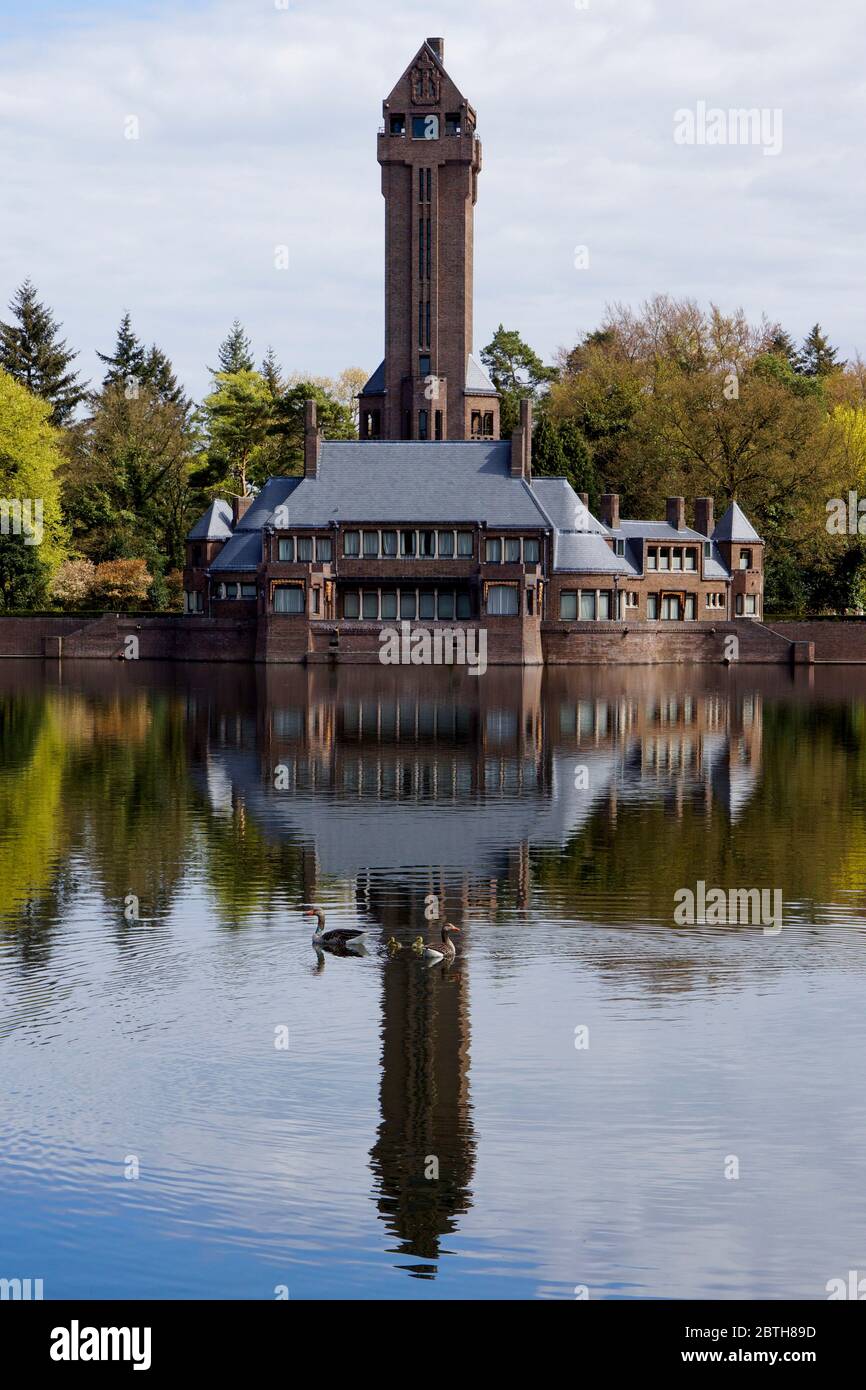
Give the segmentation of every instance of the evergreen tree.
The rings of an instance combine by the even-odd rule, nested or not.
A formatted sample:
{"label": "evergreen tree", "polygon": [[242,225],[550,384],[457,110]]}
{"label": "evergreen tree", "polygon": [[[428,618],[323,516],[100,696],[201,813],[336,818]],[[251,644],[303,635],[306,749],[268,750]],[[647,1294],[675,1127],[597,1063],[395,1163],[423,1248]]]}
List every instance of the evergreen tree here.
{"label": "evergreen tree", "polygon": [[837,361],[838,351],[832,346],[817,322],[805,338],[797,363],[799,372],[803,375],[811,377],[822,377],[844,369],[845,363]]}
{"label": "evergreen tree", "polygon": [[791,336],[780,324],[774,326],[768,347],[768,351],[784,359],[791,368],[796,371],[799,359],[799,353],[795,343]]}
{"label": "evergreen tree", "polygon": [[28,546],[22,536],[0,533],[0,605],[6,609],[32,609],[41,605],[45,600],[48,572],[38,553],[38,547]]}
{"label": "evergreen tree", "polygon": [[501,323],[489,344],[481,350],[480,357],[500,397],[500,436],[507,439],[519,423],[520,400],[525,399],[537,400],[542,387],[557,378],[557,368],[548,368],[530,346],[524,342],[516,330],[506,330]]}
{"label": "evergreen tree", "polygon": [[559,440],[565,464],[565,474],[575,491],[588,493],[590,511],[595,511],[602,491],[589,446],[579,430],[571,420],[566,420],[559,423]]}
{"label": "evergreen tree", "polygon": [[532,473],[545,477],[564,477],[566,470],[566,462],[557,426],[545,412],[538,421],[533,434],[532,461]]}
{"label": "evergreen tree", "polygon": [[249,372],[255,371],[251,344],[239,320],[235,319],[231,330],[221,345],[218,351],[219,366],[217,372],[224,373]]}
{"label": "evergreen tree", "polygon": [[0,365],[16,380],[49,403],[52,409],[51,422],[57,426],[67,424],[77,405],[87,396],[76,372],[68,369],[78,354],[68,350],[65,340],[59,338],[60,325],[55,320],[49,308],[38,301],[36,289],[28,279],[18,289],[9,307],[17,322],[0,324]]}
{"label": "evergreen tree", "polygon": [[144,382],[150,385],[163,402],[176,405],[185,409],[189,407],[189,402],[183,389],[178,382],[171,362],[165,353],[154,344],[147,354],[143,368],[142,377]]}
{"label": "evergreen tree", "polygon": [[273,347],[269,346],[262,362],[261,374],[274,400],[278,399],[283,390],[283,376],[282,369],[277,360]]}
{"label": "evergreen tree", "polygon": [[132,328],[130,315],[127,311],[120,323],[114,354],[96,354],[108,367],[102,386],[103,391],[118,385],[122,386],[130,399],[143,387],[149,387],[161,401],[178,406],[186,411],[191,407],[183,389],[179,384],[168,356],[154,344],[147,350]]}
{"label": "evergreen tree", "polygon": [[140,383],[143,378],[147,355],[145,348],[132,329],[130,313],[126,312],[121,321],[117,334],[115,349],[113,354],[104,354],[97,352],[97,357],[109,367],[102,384],[104,389],[119,384],[125,387],[136,382]]}

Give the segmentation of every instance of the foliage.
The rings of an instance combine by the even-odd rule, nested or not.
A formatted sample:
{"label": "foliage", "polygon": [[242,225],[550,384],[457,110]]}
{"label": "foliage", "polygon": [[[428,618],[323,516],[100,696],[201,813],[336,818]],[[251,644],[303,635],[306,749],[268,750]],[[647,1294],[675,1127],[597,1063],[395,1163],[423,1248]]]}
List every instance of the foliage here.
{"label": "foliage", "polygon": [[63,608],[73,609],[84,607],[92,595],[96,570],[94,563],[87,559],[72,559],[63,562],[56,571],[49,586],[49,598]]}
{"label": "foliage", "polygon": [[111,608],[140,608],[148,599],[152,578],[143,559],[136,558],[105,561],[95,567],[91,594],[96,605]]}
{"label": "foliage", "polygon": [[51,405],[51,422],[59,427],[69,421],[79,403],[85,399],[86,392],[71,364],[79,354],[68,349],[65,341],[59,338],[60,327],[49,308],[38,301],[36,289],[30,280],[25,280],[19,288],[9,306],[16,323],[0,323],[0,365],[17,381]]}

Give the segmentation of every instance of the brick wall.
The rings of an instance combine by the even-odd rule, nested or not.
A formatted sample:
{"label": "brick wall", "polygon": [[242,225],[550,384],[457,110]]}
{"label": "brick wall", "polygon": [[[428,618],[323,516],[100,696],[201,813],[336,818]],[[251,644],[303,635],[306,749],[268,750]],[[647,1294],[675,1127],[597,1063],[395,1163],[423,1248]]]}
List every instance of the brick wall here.
{"label": "brick wall", "polygon": [[117,659],[123,656],[126,638],[131,634],[138,638],[140,660],[251,661],[255,655],[255,623],[168,614],[124,617],[115,615],[84,619],[80,616],[0,617],[0,657],[55,657],[95,659]]}
{"label": "brick wall", "polygon": [[834,620],[830,619],[778,622],[768,620],[767,627],[792,641],[814,643],[815,661],[846,662],[851,663],[866,662],[866,619]]}

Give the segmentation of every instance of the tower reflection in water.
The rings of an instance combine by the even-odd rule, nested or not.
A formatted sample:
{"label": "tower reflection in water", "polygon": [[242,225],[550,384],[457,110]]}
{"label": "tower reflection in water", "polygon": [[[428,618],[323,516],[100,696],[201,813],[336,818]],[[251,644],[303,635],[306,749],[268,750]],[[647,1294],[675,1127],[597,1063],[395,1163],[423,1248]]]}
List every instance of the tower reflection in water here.
{"label": "tower reflection in water", "polygon": [[[382,959],[380,1124],[370,1155],[377,1206],[411,1274],[432,1278],[440,1254],[471,1204],[476,1148],[469,1080],[472,924],[529,907],[534,852],[565,847],[592,817],[602,817],[615,835],[618,810],[625,802],[661,800],[672,819],[689,809],[709,817],[720,810],[735,821],[756,787],[761,763],[761,695],[708,669],[706,676],[637,670],[582,672],[491,670],[482,681],[457,672],[338,668],[304,671],[267,669],[258,677],[256,755],[218,736],[209,738],[206,759],[209,796],[229,795],[267,838],[302,846],[304,901],[325,901],[338,884],[351,886],[355,915],[370,928],[373,951],[393,936],[404,949]],[[456,962],[427,969],[407,948],[414,936],[436,932],[424,913],[434,897],[462,932]]]}

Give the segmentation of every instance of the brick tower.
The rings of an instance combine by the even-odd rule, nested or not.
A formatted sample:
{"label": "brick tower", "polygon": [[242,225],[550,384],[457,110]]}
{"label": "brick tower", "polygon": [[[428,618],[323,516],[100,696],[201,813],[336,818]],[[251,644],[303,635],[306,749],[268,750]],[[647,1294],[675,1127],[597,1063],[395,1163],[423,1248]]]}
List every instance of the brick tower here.
{"label": "brick tower", "polygon": [[359,396],[361,439],[457,440],[499,438],[499,400],[489,379],[473,355],[473,263],[474,211],[482,147],[475,133],[476,114],[444,70],[442,38],[427,39],[383,105],[384,123],[378,138],[378,160],[382,168],[382,190],[386,205],[385,270],[385,359]]}

